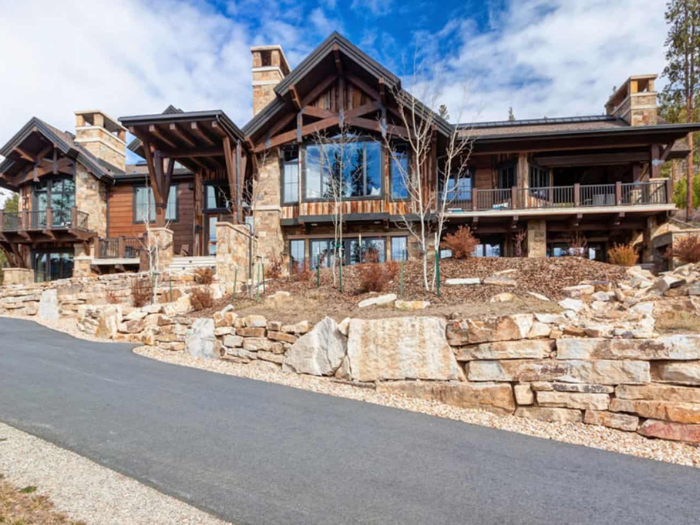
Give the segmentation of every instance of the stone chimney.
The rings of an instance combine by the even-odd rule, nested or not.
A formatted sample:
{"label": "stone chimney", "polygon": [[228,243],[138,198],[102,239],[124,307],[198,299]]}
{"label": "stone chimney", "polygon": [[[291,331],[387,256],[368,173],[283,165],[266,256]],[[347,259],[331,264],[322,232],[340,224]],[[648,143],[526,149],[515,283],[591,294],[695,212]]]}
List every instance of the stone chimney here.
{"label": "stone chimney", "polygon": [[96,157],[124,172],[126,161],[126,129],[117,120],[110,117],[100,110],[75,111],[76,119],[75,142],[81,145]]}
{"label": "stone chimney", "polygon": [[251,51],[253,59],[252,74],[253,98],[253,114],[254,116],[259,112],[270,102],[275,98],[274,88],[283,78],[289,74],[290,68],[283,51],[281,45],[272,45],[268,46],[260,46],[252,47]]}
{"label": "stone chimney", "polygon": [[657,93],[654,88],[654,82],[658,75],[637,75],[629,78],[613,94],[605,105],[607,115],[614,115],[623,119],[632,126],[643,126],[658,125]]}

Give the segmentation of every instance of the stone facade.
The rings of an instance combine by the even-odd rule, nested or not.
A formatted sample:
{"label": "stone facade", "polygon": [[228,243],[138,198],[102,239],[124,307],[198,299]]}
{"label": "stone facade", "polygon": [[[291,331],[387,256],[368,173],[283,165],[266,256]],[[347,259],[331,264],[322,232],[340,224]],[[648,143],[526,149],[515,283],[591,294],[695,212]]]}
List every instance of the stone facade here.
{"label": "stone facade", "polygon": [[156,266],[157,271],[162,272],[167,270],[173,261],[174,252],[173,231],[167,228],[150,228],[147,232],[146,246],[148,250],[142,250],[140,264],[141,271],[147,271],[151,262],[148,256],[148,251],[152,252],[153,261]]}
{"label": "stone facade", "polygon": [[218,222],[216,226],[217,230],[217,243],[216,266],[217,275],[221,283],[233,284],[235,280],[240,284],[248,279],[251,264],[250,255],[256,251],[257,239],[251,235],[249,228],[245,225],[237,225],[227,222]]}
{"label": "stone facade", "polygon": [[547,237],[546,220],[529,220],[527,226],[527,256],[531,258],[542,258],[546,257],[547,245]]}
{"label": "stone facade", "polygon": [[75,141],[95,156],[120,170],[125,170],[126,158],[126,130],[119,122],[100,111],[89,110],[87,111],[76,111],[76,136]]}
{"label": "stone facade", "polygon": [[281,195],[279,149],[273,149],[261,159],[259,175],[253,195],[255,199],[254,206],[254,216],[255,232],[258,239],[258,249],[257,254],[266,265],[273,261],[283,258],[286,251],[284,238],[281,226]]}
{"label": "stone facade", "polygon": [[88,228],[96,233],[101,237],[106,237],[107,231],[107,192],[105,184],[101,182],[94,176],[88,173],[87,169],[82,165],[77,163],[76,167],[75,184],[75,205],[79,210],[88,214]]}
{"label": "stone facade", "polygon": [[276,97],[274,90],[275,86],[289,73],[290,69],[281,47],[277,45],[270,46],[259,46],[251,48],[253,63],[252,71],[253,83],[253,116],[259,112],[270,102]]}
{"label": "stone facade", "polygon": [[15,285],[26,285],[34,282],[34,274],[33,270],[24,268],[3,268],[2,272],[3,278],[2,284],[6,286]]}

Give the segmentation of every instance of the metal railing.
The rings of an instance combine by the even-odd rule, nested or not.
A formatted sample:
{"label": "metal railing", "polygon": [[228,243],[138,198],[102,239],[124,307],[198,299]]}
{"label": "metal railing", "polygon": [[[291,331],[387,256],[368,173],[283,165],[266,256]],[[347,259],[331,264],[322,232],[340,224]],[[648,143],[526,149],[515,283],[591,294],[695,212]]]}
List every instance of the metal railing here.
{"label": "metal railing", "polygon": [[101,238],[96,241],[96,248],[95,252],[98,259],[114,259],[139,258],[142,247],[141,240],[136,237],[129,237],[122,236],[110,238]]}
{"label": "metal railing", "polygon": [[648,182],[589,185],[558,186],[531,188],[491,189],[471,189],[468,199],[457,199],[447,205],[449,211],[486,211],[565,208],[621,206],[632,205],[657,205],[670,203],[671,192],[669,180]]}
{"label": "metal railing", "polygon": [[70,229],[89,231],[89,214],[74,207],[70,208],[47,208],[44,210],[33,210],[35,211],[24,210],[17,212],[5,212],[0,209],[0,231],[10,232],[19,231],[34,231]]}

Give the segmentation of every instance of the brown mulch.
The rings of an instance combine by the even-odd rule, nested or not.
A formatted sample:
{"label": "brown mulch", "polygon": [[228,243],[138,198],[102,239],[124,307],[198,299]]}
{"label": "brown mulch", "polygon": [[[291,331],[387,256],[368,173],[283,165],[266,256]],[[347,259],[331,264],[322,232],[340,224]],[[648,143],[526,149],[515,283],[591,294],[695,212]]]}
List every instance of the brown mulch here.
{"label": "brown mulch", "polygon": [[[307,319],[313,322],[326,315],[339,319],[349,316],[380,317],[395,315],[437,315],[451,317],[468,314],[472,317],[488,315],[538,311],[559,311],[555,302],[563,298],[562,288],[578,284],[585,280],[622,280],[626,276],[624,268],[579,258],[568,257],[547,259],[505,258],[473,258],[464,260],[446,259],[441,262],[441,296],[424,290],[421,261],[410,261],[405,264],[403,296],[400,292],[399,274],[381,293],[394,293],[403,299],[429,301],[432,305],[426,310],[415,312],[398,312],[386,307],[358,309],[357,305],[361,300],[377,295],[376,293],[359,293],[359,278],[357,267],[343,268],[344,290],[341,294],[334,283],[331,271],[327,269],[321,270],[321,287],[316,287],[316,272],[306,283],[289,278],[284,278],[268,282],[259,300],[239,294],[234,305],[237,312],[247,314],[254,313],[285,322]],[[444,281],[449,278],[488,277],[499,271],[517,269],[517,274],[511,276],[519,283],[515,288],[489,285],[467,286],[445,286]],[[279,306],[270,305],[264,298],[280,290],[292,293],[292,301]],[[212,308],[190,314],[195,317],[210,316],[231,302],[231,297],[219,300]],[[489,303],[490,297],[507,291],[519,299],[508,303]],[[545,303],[532,298],[527,292],[534,292],[547,296],[554,303]],[[433,262],[428,266],[432,275]]]}
{"label": "brown mulch", "polygon": [[86,525],[85,522],[72,520],[65,515],[54,510],[53,505],[47,496],[36,494],[36,487],[26,487],[18,488],[5,481],[0,474],[0,523],[11,525]]}

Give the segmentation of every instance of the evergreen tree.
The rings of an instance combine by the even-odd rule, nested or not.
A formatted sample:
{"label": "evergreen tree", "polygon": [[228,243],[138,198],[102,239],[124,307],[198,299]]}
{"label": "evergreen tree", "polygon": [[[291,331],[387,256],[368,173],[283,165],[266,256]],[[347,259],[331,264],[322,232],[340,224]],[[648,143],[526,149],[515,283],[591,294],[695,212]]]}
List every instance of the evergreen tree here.
{"label": "evergreen tree", "polygon": [[[695,122],[695,101],[700,83],[700,0],[670,0],[665,15],[666,20],[669,25],[669,30],[665,44],[667,49],[666,54],[667,65],[662,74],[668,79],[668,83],[664,90],[662,101],[671,117],[678,118],[682,117],[681,108],[685,109],[685,122]],[[688,143],[691,151],[687,165],[686,186],[686,199],[687,217],[692,216],[693,205],[694,145],[693,135],[689,134]]]}
{"label": "evergreen tree", "polygon": [[447,107],[445,104],[441,104],[438,110],[440,117],[446,120],[449,120],[449,112]]}
{"label": "evergreen tree", "polygon": [[511,121],[511,122],[516,120],[513,109],[512,107],[509,107],[508,116],[508,120]]}

